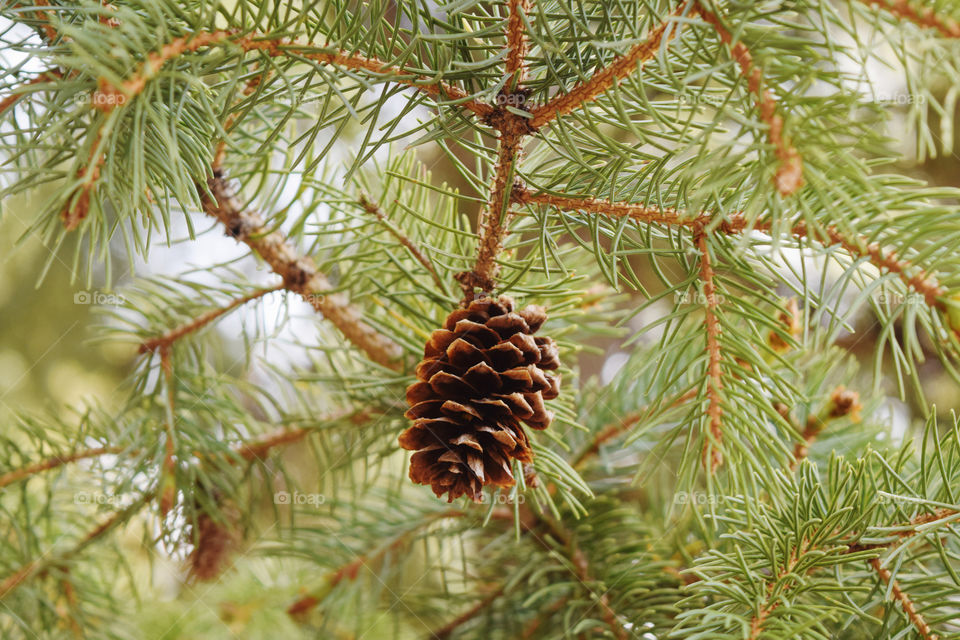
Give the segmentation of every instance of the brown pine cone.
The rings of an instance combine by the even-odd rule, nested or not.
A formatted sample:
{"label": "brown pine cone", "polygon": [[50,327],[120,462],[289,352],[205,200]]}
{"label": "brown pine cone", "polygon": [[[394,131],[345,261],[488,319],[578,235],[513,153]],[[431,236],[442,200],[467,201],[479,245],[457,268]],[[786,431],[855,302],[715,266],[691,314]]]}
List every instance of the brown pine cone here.
{"label": "brown pine cone", "polygon": [[406,396],[411,408],[404,414],[415,422],[400,437],[400,446],[417,452],[411,458],[410,477],[416,484],[430,484],[438,497],[448,492],[448,503],[462,494],[480,502],[482,485],[505,487],[514,485],[511,458],[529,464],[533,457],[528,438],[520,421],[535,429],[545,429],[553,419],[553,413],[545,409],[544,401],[558,397],[560,375],[545,373],[559,368],[558,348],[552,338],[532,336],[546,320],[544,308],[529,306],[516,313],[511,298],[503,296],[497,299],[482,297],[448,315],[443,328],[433,332],[425,347],[424,358],[417,368],[417,381],[407,389]]}

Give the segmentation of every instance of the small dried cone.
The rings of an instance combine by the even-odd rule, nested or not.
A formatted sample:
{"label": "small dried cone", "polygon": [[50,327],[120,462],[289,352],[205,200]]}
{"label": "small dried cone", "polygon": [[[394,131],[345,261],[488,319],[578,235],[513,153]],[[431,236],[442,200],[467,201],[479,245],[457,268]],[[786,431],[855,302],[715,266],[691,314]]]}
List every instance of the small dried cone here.
{"label": "small dried cone", "polygon": [[219,512],[215,517],[203,510],[196,515],[196,536],[194,549],[189,558],[189,577],[194,580],[204,582],[216,579],[232,564],[232,559],[241,537],[237,530],[238,513],[235,507],[221,502]]}
{"label": "small dried cone", "polygon": [[430,484],[437,497],[448,494],[448,502],[464,494],[479,502],[483,485],[506,487],[514,485],[511,460],[530,463],[533,457],[528,438],[521,421],[536,429],[545,429],[554,417],[544,406],[544,401],[558,397],[560,376],[549,372],[559,368],[558,348],[552,338],[532,336],[546,320],[545,310],[537,306],[529,306],[516,313],[511,298],[502,296],[496,299],[481,297],[449,315],[442,329],[433,332],[425,347],[424,358],[417,368],[417,381],[407,389],[406,396],[411,408],[404,414],[415,422],[400,437],[401,447],[417,452],[411,457],[410,477],[416,484]]}

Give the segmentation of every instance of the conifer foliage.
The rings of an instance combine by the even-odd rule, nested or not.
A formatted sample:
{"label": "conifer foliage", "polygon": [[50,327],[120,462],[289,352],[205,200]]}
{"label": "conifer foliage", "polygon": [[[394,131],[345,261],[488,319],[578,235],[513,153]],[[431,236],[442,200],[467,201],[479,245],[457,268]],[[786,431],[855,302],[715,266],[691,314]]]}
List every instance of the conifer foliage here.
{"label": "conifer foliage", "polygon": [[[909,161],[952,158],[960,48],[960,4],[955,0],[643,0],[345,1],[1,0],[0,126],[3,210],[73,272],[78,290],[98,287],[96,341],[127,349],[126,388],[81,404],[19,414],[0,436],[0,632],[3,638],[704,638],[960,638],[960,423],[948,407],[933,405],[931,369],[960,384],[960,190],[921,183]],[[861,369],[852,352],[861,332],[876,342],[870,366]],[[199,265],[168,258],[181,247],[198,248]]]}

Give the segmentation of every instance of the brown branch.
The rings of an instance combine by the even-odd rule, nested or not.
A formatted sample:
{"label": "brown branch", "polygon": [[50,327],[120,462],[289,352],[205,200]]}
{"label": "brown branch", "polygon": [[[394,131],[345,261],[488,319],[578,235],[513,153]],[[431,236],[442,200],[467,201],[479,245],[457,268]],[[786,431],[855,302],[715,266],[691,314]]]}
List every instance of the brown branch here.
{"label": "brown branch", "polygon": [[948,16],[939,16],[933,9],[928,7],[921,9],[915,8],[909,0],[860,0],[866,4],[882,8],[898,18],[910,21],[921,27],[934,29],[938,31],[944,36],[950,38],[960,38],[960,23]]}
{"label": "brown branch", "polygon": [[[647,419],[650,414],[660,406],[651,404],[629,414],[606,426],[596,434],[587,447],[583,449],[570,464],[575,470],[579,470],[588,459],[599,452],[600,447],[618,436],[628,431],[635,425]],[[690,389],[667,404],[665,408],[669,409],[677,407],[697,396],[697,389]]]}
{"label": "brown branch", "polygon": [[216,31],[212,32],[200,32],[177,38],[163,45],[159,52],[150,53],[147,59],[133,75],[118,86],[111,84],[106,78],[100,77],[98,85],[98,90],[94,92],[91,101],[93,107],[108,112],[140,94],[151,78],[155,77],[166,63],[186,53],[192,53],[203,47],[219,44],[232,36],[230,31]]}
{"label": "brown branch", "polygon": [[508,0],[508,24],[506,29],[507,41],[507,56],[505,62],[506,73],[513,78],[507,83],[514,91],[522,85],[526,74],[526,59],[529,48],[529,42],[526,31],[524,17],[530,12],[531,0]]}
{"label": "brown branch", "polygon": [[498,598],[505,592],[505,585],[501,585],[487,596],[478,602],[472,607],[446,624],[431,632],[428,637],[429,640],[446,640],[454,631],[467,622],[473,619],[489,607]]}
{"label": "brown branch", "polygon": [[50,70],[42,73],[28,81],[21,84],[13,89],[8,96],[0,100],[0,115],[27,94],[26,89],[34,85],[52,81],[57,78],[62,78],[63,74],[56,70]]}
{"label": "brown branch", "polygon": [[771,91],[763,86],[763,71],[755,65],[752,54],[747,46],[741,42],[733,43],[733,37],[723,24],[717,15],[701,8],[700,14],[704,20],[713,26],[722,41],[730,48],[732,58],[740,66],[741,74],[747,81],[750,92],[754,94],[761,119],[769,128],[768,137],[779,161],[779,167],[775,175],[774,182],[777,189],[782,196],[787,196],[797,191],[803,184],[803,171],[802,160],[798,152],[783,135],[783,119],[777,112],[777,103]]}
{"label": "brown branch", "polygon": [[879,558],[873,558],[868,561],[870,565],[878,574],[882,582],[890,586],[893,599],[900,603],[903,610],[909,620],[924,640],[936,640],[940,637],[933,632],[930,626],[916,608],[908,594],[904,592],[897,581],[892,579],[892,574],[890,570],[882,566]]}
{"label": "brown branch", "polygon": [[[897,274],[904,283],[922,295],[929,306],[941,311],[947,310],[942,298],[947,294],[935,277],[922,270],[918,270],[907,260],[900,258],[895,251],[885,250],[876,242],[872,243],[862,236],[851,237],[833,225],[811,231],[803,221],[793,226],[789,233],[797,239],[809,239],[827,246],[838,245],[856,257],[868,258],[875,266]],[[525,189],[514,189],[513,200],[521,204],[537,204],[551,206],[567,211],[601,215],[612,218],[628,217],[638,222],[689,227],[693,230],[712,226],[715,216],[705,212],[694,215],[672,208],[662,208],[633,203],[530,192]],[[713,230],[734,236],[752,230],[769,233],[773,230],[771,222],[759,221],[751,222],[739,211],[719,222]]]}
{"label": "brown branch", "polygon": [[345,69],[366,71],[374,74],[391,76],[388,80],[413,87],[422,92],[435,98],[447,98],[457,102],[462,107],[481,117],[486,117],[495,111],[491,105],[470,98],[464,90],[417,74],[410,73],[376,58],[372,58],[340,51],[333,53],[318,52],[306,50],[305,45],[283,40],[257,40],[255,35],[248,35],[232,41],[244,51],[260,51],[271,57],[276,57],[290,54],[317,62],[338,66]]}
{"label": "brown branch", "polygon": [[[859,400],[859,394],[855,391],[850,391],[840,384],[831,394],[830,400],[827,404],[819,413],[809,415],[801,435],[801,441],[795,444],[791,470],[795,470],[801,460],[807,457],[811,445],[831,420],[846,416],[854,422],[859,422],[862,406]],[[775,408],[786,420],[793,423],[788,407],[778,402]]]}
{"label": "brown branch", "polygon": [[60,565],[82,551],[96,540],[127,520],[138,512],[154,498],[153,494],[145,494],[135,503],[129,507],[112,515],[88,533],[73,547],[64,552],[49,556],[45,559],[35,559],[28,562],[19,569],[0,582],[0,600],[6,597],[29,579],[39,574],[48,567]]}
{"label": "brown branch", "polygon": [[424,519],[402,532],[373,551],[367,554],[359,555],[353,560],[326,574],[319,589],[312,593],[302,596],[286,609],[289,616],[296,617],[302,617],[322,602],[330,592],[334,588],[342,581],[356,579],[361,569],[379,560],[389,552],[403,546],[408,540],[422,529],[438,520],[448,518],[457,518],[465,516],[466,512],[453,509],[425,515]]}
{"label": "brown branch", "polygon": [[508,6],[509,15],[506,28],[507,54],[504,71],[513,77],[505,91],[498,96],[498,105],[482,120],[498,131],[497,159],[487,205],[481,212],[478,221],[479,246],[473,271],[460,273],[455,276],[461,284],[465,301],[473,300],[476,288],[487,294],[493,291],[500,268],[496,258],[502,250],[512,216],[510,209],[514,191],[517,187],[515,175],[522,156],[524,138],[536,131],[532,117],[518,113],[526,109],[526,92],[522,85],[525,73],[525,60],[529,46],[525,28],[524,15],[529,9],[529,0],[510,0]]}
{"label": "brown branch", "polygon": [[259,289],[251,293],[233,300],[226,306],[208,311],[186,323],[157,336],[145,340],[139,347],[139,353],[153,352],[167,348],[182,337],[201,329],[225,314],[249,302],[257,299],[275,291],[283,289],[285,287],[281,284],[273,287]]}
{"label": "brown branch", "polygon": [[717,313],[718,302],[714,280],[714,274],[706,234],[700,231],[695,238],[700,252],[700,275],[706,300],[705,318],[708,361],[707,374],[707,387],[709,430],[704,442],[703,459],[704,467],[712,473],[721,465],[723,460],[720,445],[723,439],[722,424],[723,409],[721,399],[722,382],[720,337],[721,329]]}
{"label": "brown branch", "polygon": [[385,213],[378,204],[372,201],[362,193],[359,198],[359,203],[365,211],[375,216],[384,226],[410,253],[418,262],[425,267],[430,274],[434,282],[441,291],[447,289],[432,263],[416,244],[390,221]]}
{"label": "brown branch", "polygon": [[527,640],[533,636],[545,620],[555,613],[563,608],[569,602],[569,597],[563,596],[554,602],[542,613],[538,613],[527,625],[524,629],[521,636],[521,640]]}
{"label": "brown branch", "polygon": [[176,470],[175,451],[175,399],[176,395],[172,362],[169,343],[160,347],[159,352],[165,381],[167,401],[164,428],[166,433],[165,454],[161,472],[161,488],[159,505],[161,517],[165,516],[174,507],[177,491],[175,471]]}
{"label": "brown branch", "polygon": [[201,189],[201,199],[205,213],[221,222],[230,236],[248,246],[266,262],[283,279],[285,288],[299,295],[334,325],[353,344],[365,353],[372,360],[395,371],[401,368],[400,359],[403,353],[401,346],[365,322],[361,311],[349,302],[345,294],[329,292],[334,288],[324,274],[319,271],[311,258],[299,255],[282,234],[268,229],[263,219],[258,213],[244,209],[219,171],[207,183],[212,197]]}
{"label": "brown branch", "polygon": [[[760,636],[769,617],[780,605],[780,599],[770,602],[774,594],[777,582],[769,582],[767,586],[767,592],[764,604],[760,606],[757,612],[751,619],[749,640],[757,640]],[[793,574],[795,567],[809,549],[809,543],[805,540],[792,552],[783,568],[777,572],[776,580],[778,581]],[[785,588],[791,587],[789,579]]]}
{"label": "brown branch", "polygon": [[119,454],[124,452],[124,448],[115,446],[105,446],[78,451],[60,456],[54,456],[18,469],[0,475],[0,489],[18,481],[39,473],[57,468],[76,461],[112,454]]}
{"label": "brown branch", "polygon": [[644,41],[634,46],[625,54],[616,58],[606,67],[592,74],[589,79],[578,84],[567,93],[555,96],[546,103],[533,110],[532,128],[538,129],[594,100],[609,89],[618,81],[628,76],[653,58],[664,42],[668,42],[674,38],[680,27],[673,29],[673,18],[682,14],[689,4],[689,0],[684,2],[657,27],[651,31]]}
{"label": "brown branch", "polygon": [[[44,14],[44,10],[35,11],[36,19],[37,19],[48,43],[52,43],[56,38],[58,33],[50,23],[48,18]],[[49,0],[34,0],[33,5],[40,7],[50,7]],[[11,8],[21,8],[26,4],[22,2],[13,2]]]}

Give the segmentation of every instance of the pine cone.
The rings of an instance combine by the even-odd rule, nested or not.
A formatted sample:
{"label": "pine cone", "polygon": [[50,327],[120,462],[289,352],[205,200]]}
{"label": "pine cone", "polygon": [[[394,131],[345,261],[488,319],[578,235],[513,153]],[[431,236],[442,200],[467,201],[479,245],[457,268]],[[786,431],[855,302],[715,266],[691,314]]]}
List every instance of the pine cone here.
{"label": "pine cone", "polygon": [[529,464],[533,457],[528,438],[520,421],[535,429],[544,429],[552,422],[553,414],[545,409],[543,401],[558,397],[560,377],[545,372],[559,368],[558,349],[552,338],[532,336],[546,320],[544,308],[529,306],[515,313],[513,302],[508,296],[495,299],[482,297],[448,315],[443,328],[433,332],[425,347],[424,358],[416,370],[418,381],[407,389],[406,396],[411,408],[404,414],[415,422],[400,437],[400,446],[417,452],[411,458],[410,477],[416,484],[430,484],[438,497],[448,492],[448,503],[462,494],[480,502],[482,485],[505,487],[514,485],[511,458]]}

